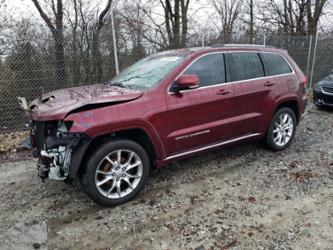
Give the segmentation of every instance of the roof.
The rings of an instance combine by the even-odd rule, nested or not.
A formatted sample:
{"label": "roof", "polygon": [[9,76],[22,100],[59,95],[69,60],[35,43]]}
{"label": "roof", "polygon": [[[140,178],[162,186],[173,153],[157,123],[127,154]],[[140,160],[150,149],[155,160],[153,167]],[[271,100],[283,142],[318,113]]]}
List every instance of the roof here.
{"label": "roof", "polygon": [[164,51],[156,54],[153,56],[193,56],[209,52],[215,52],[229,50],[247,50],[254,51],[252,50],[259,51],[276,51],[281,50],[271,46],[260,45],[244,44],[217,44],[210,47],[194,47],[178,49]]}

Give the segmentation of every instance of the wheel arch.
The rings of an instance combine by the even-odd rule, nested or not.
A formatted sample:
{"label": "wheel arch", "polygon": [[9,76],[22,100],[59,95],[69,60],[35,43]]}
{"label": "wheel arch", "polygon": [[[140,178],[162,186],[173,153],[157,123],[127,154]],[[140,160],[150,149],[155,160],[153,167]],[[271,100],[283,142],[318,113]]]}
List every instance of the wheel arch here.
{"label": "wheel arch", "polygon": [[295,114],[297,123],[298,124],[300,120],[300,112],[298,104],[298,100],[296,98],[290,97],[292,98],[284,98],[279,100],[273,105],[268,109],[266,119],[265,118],[260,129],[260,133],[262,133],[262,137],[265,137],[267,133],[269,126],[270,123],[275,113],[280,109],[284,107],[288,107],[288,108],[292,109]]}
{"label": "wheel arch", "polygon": [[93,138],[90,142],[89,145],[82,156],[82,159],[77,167],[73,167],[77,169],[72,169],[72,174],[82,174],[85,168],[84,164],[97,147],[107,141],[119,138],[131,140],[137,143],[143,147],[146,151],[149,157],[152,166],[154,166],[155,161],[160,158],[160,153],[154,144],[153,140],[149,134],[145,129],[141,128],[125,128],[127,129],[119,130],[115,131],[106,133]]}
{"label": "wheel arch", "polygon": [[280,109],[286,107],[290,108],[294,113],[296,117],[297,124],[299,123],[300,117],[300,113],[297,100],[293,99],[289,99],[291,100],[286,100],[279,103],[276,107],[273,113],[272,112],[272,116]]}

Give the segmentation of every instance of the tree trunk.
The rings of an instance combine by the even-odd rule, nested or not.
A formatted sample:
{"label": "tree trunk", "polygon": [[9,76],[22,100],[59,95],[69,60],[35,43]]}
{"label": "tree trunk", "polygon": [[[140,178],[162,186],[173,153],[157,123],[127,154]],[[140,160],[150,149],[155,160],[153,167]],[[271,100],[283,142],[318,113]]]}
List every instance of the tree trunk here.
{"label": "tree trunk", "polygon": [[184,48],[186,47],[187,36],[188,28],[188,20],[187,16],[189,3],[190,0],[182,0],[181,3],[181,8],[182,28],[181,43],[181,47]]}
{"label": "tree trunk", "polygon": [[92,55],[91,53],[92,59],[91,58],[92,68],[93,66],[91,74],[92,79],[91,79],[93,83],[100,83],[102,79],[103,70],[102,69],[102,61],[101,54],[99,50],[99,39],[100,33],[99,31],[95,31],[97,32],[93,35],[92,48]]}
{"label": "tree trunk", "polygon": [[186,43],[188,28],[188,20],[187,16],[188,8],[190,0],[175,0],[174,3],[173,10],[171,5],[170,0],[160,0],[162,6],[164,10],[165,25],[168,37],[169,43],[169,48],[173,49],[186,47]]}
{"label": "tree trunk", "polygon": [[92,61],[92,81],[95,83],[100,83],[102,80],[103,71],[102,68],[102,57],[99,49],[100,43],[100,34],[102,29],[104,25],[104,20],[110,10],[112,2],[112,0],[108,0],[106,7],[103,10],[100,14],[96,26],[96,28],[93,34],[92,43],[92,52],[91,54],[92,58],[91,63]]}
{"label": "tree trunk", "polygon": [[250,0],[250,43],[253,44],[254,38],[254,13],[253,8],[254,10],[253,1],[254,0]]}
{"label": "tree trunk", "polygon": [[174,18],[173,37],[174,39],[172,48],[178,48],[182,47],[180,45],[180,9],[179,0],[176,0],[175,2],[174,11],[174,15],[173,13]]}
{"label": "tree trunk", "polygon": [[74,24],[72,30],[72,37],[73,41],[72,42],[73,56],[72,61],[73,73],[74,77],[73,75],[74,84],[79,84],[81,81],[80,67],[81,61],[78,55],[78,41],[77,36],[78,16],[78,9],[77,0],[73,0],[74,5],[74,9],[75,17]]}
{"label": "tree trunk", "polygon": [[315,0],[314,9],[312,12],[312,5],[311,7],[312,2],[313,1],[309,0],[307,2],[306,8],[307,6],[307,12],[308,30],[308,35],[315,35],[317,32],[317,30],[319,19],[323,12],[323,8],[328,1],[329,0]]}
{"label": "tree trunk", "polygon": [[52,35],[54,36],[55,44],[55,53],[56,63],[55,61],[56,67],[56,78],[57,84],[65,84],[67,81],[67,74],[65,65],[64,46],[64,37],[62,32],[58,31],[57,31]]}
{"label": "tree trunk", "polygon": [[46,14],[39,4],[38,0],[32,0],[35,6],[41,17],[44,21],[50,30],[52,34],[54,39],[55,57],[56,63],[55,61],[56,71],[56,78],[57,84],[67,84],[67,76],[65,63],[64,48],[63,22],[63,9],[62,0],[57,0],[57,9],[54,5],[52,7],[55,17],[55,26],[49,17]]}

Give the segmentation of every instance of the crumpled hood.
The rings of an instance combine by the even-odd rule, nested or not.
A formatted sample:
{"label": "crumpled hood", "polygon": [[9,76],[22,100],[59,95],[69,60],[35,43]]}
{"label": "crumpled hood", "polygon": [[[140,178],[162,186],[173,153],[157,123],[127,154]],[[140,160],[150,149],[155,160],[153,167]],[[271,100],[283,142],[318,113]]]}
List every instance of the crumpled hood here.
{"label": "crumpled hood", "polygon": [[60,120],[66,117],[69,112],[88,105],[128,101],[136,99],[142,96],[144,92],[102,84],[96,84],[94,85],[90,85],[58,90],[45,94],[40,98],[36,98],[29,106],[33,120]]}

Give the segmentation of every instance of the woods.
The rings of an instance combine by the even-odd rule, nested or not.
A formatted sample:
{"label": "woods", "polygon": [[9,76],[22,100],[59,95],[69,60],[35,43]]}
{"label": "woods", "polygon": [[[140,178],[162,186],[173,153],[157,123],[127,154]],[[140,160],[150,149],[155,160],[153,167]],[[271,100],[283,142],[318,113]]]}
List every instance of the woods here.
{"label": "woods", "polygon": [[[283,0],[281,5],[281,2],[276,0],[270,0],[266,5],[264,11],[267,11],[265,21],[269,22],[273,25],[278,25],[278,26],[283,34],[302,35],[315,35],[317,31],[319,19],[324,13],[324,7],[329,8],[328,0]],[[271,14],[267,14],[269,11]]]}
{"label": "woods", "polygon": [[[263,1],[245,0],[232,1],[228,0],[209,0],[205,3],[199,3],[193,0],[160,0],[146,1],[142,0],[128,1],[109,0],[105,1],[69,0],[24,0],[21,5],[32,3],[34,7],[30,16],[20,17],[9,14],[8,0],[2,0],[0,10],[2,14],[0,22],[0,53],[16,54],[18,50],[15,45],[29,44],[43,54],[54,58],[57,81],[71,82],[71,78],[86,82],[103,80],[103,69],[101,65],[104,57],[112,54],[112,34],[110,22],[110,10],[112,9],[115,15],[117,44],[119,48],[119,53],[127,55],[138,54],[142,56],[151,52],[169,49],[196,46],[200,44],[200,39],[205,31],[209,30],[208,43],[219,42],[233,42],[245,37],[249,43],[256,41],[256,36],[262,36],[263,32],[268,35],[295,35],[299,36],[316,35],[319,26],[319,31],[326,33],[332,33],[332,26],[328,20],[332,15],[332,4],[327,0],[267,0]],[[67,59],[82,63],[84,71],[75,64],[70,63]],[[201,11],[206,17],[197,15]],[[323,16],[320,28],[319,21]],[[92,59],[98,63],[91,63]],[[67,71],[71,68],[72,73]],[[21,37],[24,30],[25,35]]]}
{"label": "woods", "polygon": [[53,1],[51,2],[52,6],[51,6],[53,13],[54,17],[53,18],[54,22],[52,22],[50,18],[41,7],[38,0],[31,0],[34,4],[41,17],[49,29],[53,37],[54,41],[54,49],[56,69],[56,73],[57,81],[66,81],[67,76],[65,68],[66,66],[64,53],[64,49],[63,18],[63,5],[62,0],[57,0],[57,4]]}

